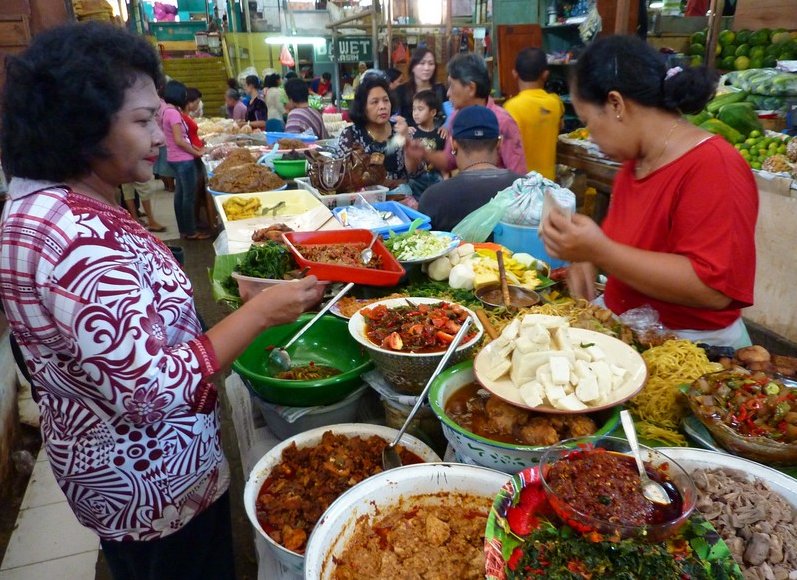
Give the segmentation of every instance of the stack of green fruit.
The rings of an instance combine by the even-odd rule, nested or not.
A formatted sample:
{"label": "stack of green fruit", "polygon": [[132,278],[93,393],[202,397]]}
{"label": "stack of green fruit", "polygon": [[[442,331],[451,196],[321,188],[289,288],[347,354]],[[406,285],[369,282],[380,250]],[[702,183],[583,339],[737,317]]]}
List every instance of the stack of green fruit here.
{"label": "stack of green fruit", "polygon": [[[730,71],[737,70],[745,70],[751,68],[770,68],[775,67],[778,60],[792,60],[797,59],[797,32],[790,32],[784,29],[761,29],[756,31],[742,30],[736,32],[729,30],[724,30],[719,33],[716,51],[716,65],[718,69]],[[706,51],[706,31],[700,31],[693,34],[690,39],[689,53],[692,57],[693,66],[701,65]]]}
{"label": "stack of green fruit", "polygon": [[744,141],[735,144],[734,146],[753,169],[761,169],[766,160],[775,155],[786,155],[788,147],[788,140],[775,136],[768,137],[760,131],[754,129]]}
{"label": "stack of green fruit", "polygon": [[[762,169],[775,172],[790,170],[790,162],[797,161],[797,138],[790,139],[766,134],[751,103],[746,101],[749,95],[742,90],[723,94],[714,98],[701,113],[685,116],[690,122],[710,132],[721,136],[733,145],[753,169]],[[790,141],[794,142],[790,148]]]}

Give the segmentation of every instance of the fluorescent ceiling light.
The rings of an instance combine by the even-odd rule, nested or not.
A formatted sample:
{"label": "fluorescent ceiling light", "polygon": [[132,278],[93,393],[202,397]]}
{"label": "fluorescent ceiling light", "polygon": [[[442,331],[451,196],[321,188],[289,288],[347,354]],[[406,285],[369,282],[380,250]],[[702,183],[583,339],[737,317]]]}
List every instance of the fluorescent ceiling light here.
{"label": "fluorescent ceiling light", "polygon": [[318,46],[323,46],[326,41],[324,37],[308,36],[270,36],[265,39],[266,44],[274,45],[291,44],[310,44]]}

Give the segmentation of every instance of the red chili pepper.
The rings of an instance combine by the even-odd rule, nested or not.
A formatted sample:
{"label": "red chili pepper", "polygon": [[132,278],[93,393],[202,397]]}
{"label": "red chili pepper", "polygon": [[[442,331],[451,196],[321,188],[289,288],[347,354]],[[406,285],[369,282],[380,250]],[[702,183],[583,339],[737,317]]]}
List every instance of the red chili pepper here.
{"label": "red chili pepper", "polygon": [[784,420],[779,423],[778,422],[777,428],[780,433],[785,434],[787,430],[788,424],[785,420]]}
{"label": "red chili pepper", "polygon": [[520,504],[510,507],[507,511],[506,518],[511,530],[516,534],[520,536],[525,536],[531,533],[538,525],[539,521],[533,514],[533,508]]}
{"label": "red chili pepper", "polygon": [[523,551],[520,547],[516,547],[507,562],[507,566],[514,571],[517,567],[523,555]]}

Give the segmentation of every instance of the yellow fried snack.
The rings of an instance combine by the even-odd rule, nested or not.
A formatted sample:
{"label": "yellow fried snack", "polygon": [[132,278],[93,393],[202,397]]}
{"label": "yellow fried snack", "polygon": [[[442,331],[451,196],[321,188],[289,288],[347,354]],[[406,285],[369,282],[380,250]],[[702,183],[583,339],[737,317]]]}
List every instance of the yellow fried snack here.
{"label": "yellow fried snack", "polygon": [[260,214],[261,206],[260,199],[254,197],[246,198],[239,196],[233,196],[222,204],[228,220],[232,221],[251,218]]}

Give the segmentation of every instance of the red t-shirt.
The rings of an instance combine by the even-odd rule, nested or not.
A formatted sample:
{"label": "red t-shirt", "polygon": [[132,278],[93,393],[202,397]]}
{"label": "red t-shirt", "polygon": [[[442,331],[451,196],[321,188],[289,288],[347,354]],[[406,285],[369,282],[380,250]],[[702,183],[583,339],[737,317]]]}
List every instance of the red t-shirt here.
{"label": "red t-shirt", "polygon": [[715,136],[706,140],[679,158],[641,179],[634,179],[634,161],[625,163],[616,176],[609,211],[602,227],[606,235],[617,242],[645,250],[682,255],[689,259],[698,277],[708,286],[730,297],[732,301],[725,310],[710,310],[673,304],[654,299],[639,292],[613,277],[609,277],[605,294],[606,305],[617,314],[647,304],[659,311],[663,325],[672,329],[716,330],[732,324],[740,315],[740,308],[753,304],[756,254],[754,236],[758,207],[758,192],[753,175],[747,164],[734,148],[720,137]]}
{"label": "red t-shirt", "polygon": [[204,141],[198,137],[198,126],[194,119],[189,115],[181,111],[181,116],[187,127],[187,131],[189,140],[192,145],[197,148],[202,148],[204,145]]}

